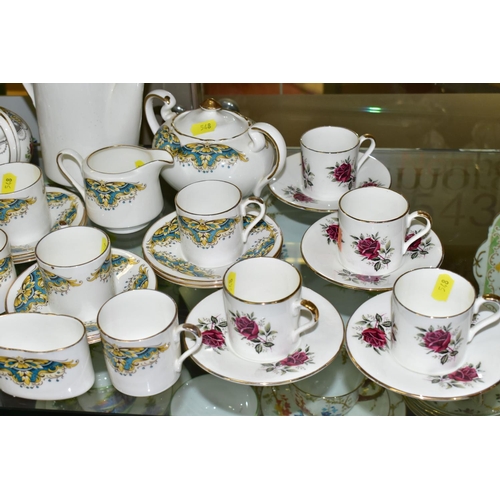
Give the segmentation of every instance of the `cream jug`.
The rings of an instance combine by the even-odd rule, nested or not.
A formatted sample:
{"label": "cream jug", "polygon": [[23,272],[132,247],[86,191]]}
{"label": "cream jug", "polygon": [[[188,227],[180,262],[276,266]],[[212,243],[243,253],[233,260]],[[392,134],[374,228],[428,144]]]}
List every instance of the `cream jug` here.
{"label": "cream jug", "polygon": [[[57,163],[61,172],[79,192],[84,200],[89,217],[92,222],[113,233],[124,234],[139,231],[160,214],[163,208],[163,199],[160,182],[160,173],[164,167],[171,167],[173,163],[171,154],[167,151],[146,149],[138,146],[119,145],[103,148],[93,152],[84,160],[76,150],[63,149],[57,156]],[[75,162],[79,168],[74,168]]]}
{"label": "cream jug", "polygon": [[[177,114],[173,111],[176,101],[172,93],[159,89],[148,93],[145,99],[145,115],[154,136],[152,147],[156,149],[165,149],[171,152],[174,159],[174,169],[164,169],[162,175],[166,182],[178,191],[187,185],[202,180],[219,180],[231,182],[240,189],[244,197],[252,195],[259,197],[262,190],[284,167],[287,153],[285,141],[280,132],[272,125],[260,122],[255,123],[237,112],[225,110],[216,100],[209,98],[202,103],[199,109],[187,111]],[[161,127],[155,115],[153,107],[154,98],[164,102],[160,114],[165,122]]]}
{"label": "cream jug", "polygon": [[23,83],[35,106],[40,136],[44,173],[51,181],[64,186],[70,186],[70,184],[57,167],[56,156],[62,149],[69,148],[74,149],[84,158],[97,149],[116,144],[138,145],[142,115],[143,83],[42,83],[31,84]]}

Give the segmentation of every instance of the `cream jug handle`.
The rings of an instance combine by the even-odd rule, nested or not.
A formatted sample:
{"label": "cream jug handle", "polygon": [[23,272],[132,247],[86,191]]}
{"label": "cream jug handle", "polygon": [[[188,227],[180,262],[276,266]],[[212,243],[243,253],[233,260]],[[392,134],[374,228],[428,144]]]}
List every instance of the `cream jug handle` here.
{"label": "cream jug handle", "polygon": [[260,197],[261,191],[275,176],[279,174],[285,165],[287,152],[285,140],[279,131],[274,126],[261,122],[257,122],[249,130],[249,135],[251,139],[250,150],[254,152],[260,152],[266,145],[266,138],[271,143],[275,152],[275,162],[269,174],[265,175],[257,184],[253,192],[255,196]]}
{"label": "cream jug handle", "polygon": [[148,93],[145,98],[145,113],[148,124],[153,134],[156,134],[161,125],[159,124],[153,109],[153,102],[155,98],[165,102],[161,109],[161,115],[164,121],[170,120],[176,114],[170,110],[176,105],[176,99],[171,93],[162,89],[157,89]]}
{"label": "cream jug handle", "polygon": [[[83,177],[83,159],[79,153],[74,150],[70,149],[64,149],[58,153],[56,159],[59,169],[62,173],[71,183],[79,192],[83,200],[85,200],[84,175]],[[64,156],[69,157],[72,161],[78,165],[80,170],[81,176],[81,180],[77,180],[69,173],[67,168],[64,164]]]}
{"label": "cream jug handle", "polygon": [[35,97],[34,92],[34,88],[32,83],[23,83],[23,85],[25,89],[30,97],[34,106],[36,107]]}

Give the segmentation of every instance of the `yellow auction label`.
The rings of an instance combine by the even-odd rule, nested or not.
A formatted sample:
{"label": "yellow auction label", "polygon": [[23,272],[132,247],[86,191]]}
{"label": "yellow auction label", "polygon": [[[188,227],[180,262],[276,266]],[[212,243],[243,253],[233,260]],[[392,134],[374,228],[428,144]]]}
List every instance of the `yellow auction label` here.
{"label": "yellow auction label", "polygon": [[230,272],[227,279],[227,287],[228,291],[232,294],[234,294],[235,285],[236,279],[236,273],[234,272]]}
{"label": "yellow auction label", "polygon": [[199,135],[214,131],[215,130],[217,125],[215,121],[216,120],[207,120],[207,121],[196,123],[192,125],[191,130],[192,134],[196,136]]}
{"label": "yellow auction label", "polygon": [[136,168],[138,168],[144,165],[144,162],[140,160],[136,161],[135,164]]}
{"label": "yellow auction label", "polygon": [[447,274],[440,274],[436,282],[434,289],[432,293],[432,297],[436,300],[441,301],[447,301],[453,286],[454,280]]}
{"label": "yellow auction label", "polygon": [[106,250],[107,246],[107,240],[104,236],[102,239],[101,246],[101,253],[102,253]]}
{"label": "yellow auction label", "polygon": [[14,174],[10,173],[5,173],[2,178],[1,189],[0,193],[10,193],[14,191],[15,189],[17,177]]}

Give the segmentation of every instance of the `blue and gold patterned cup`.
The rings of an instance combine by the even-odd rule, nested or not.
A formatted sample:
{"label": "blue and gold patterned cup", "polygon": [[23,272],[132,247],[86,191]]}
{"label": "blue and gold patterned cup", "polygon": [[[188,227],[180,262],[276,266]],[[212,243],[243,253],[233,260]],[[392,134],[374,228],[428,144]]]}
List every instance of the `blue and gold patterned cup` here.
{"label": "blue and gold patterned cup", "polygon": [[[264,201],[257,197],[250,197],[243,200],[240,188],[228,182],[215,180],[196,182],[185,187],[176,195],[175,203],[180,235],[181,248],[186,260],[201,267],[214,268],[234,263],[243,254],[244,246],[250,233],[257,224],[265,217],[266,209]],[[249,213],[247,206],[254,205],[259,207],[259,212],[247,226],[243,228],[243,217]]]}
{"label": "blue and gold patterned cup", "polygon": [[16,279],[17,275],[13,260],[11,256],[11,250],[7,234],[0,229],[0,314],[5,313],[5,298],[10,287],[14,280]]}
{"label": "blue and gold patterned cup", "polygon": [[[195,326],[187,323],[179,324],[177,305],[171,297],[159,291],[142,289],[122,292],[105,303],[98,313],[97,321],[103,344],[106,364],[113,386],[123,394],[138,397],[152,396],[161,393],[174,385],[180,377],[184,360],[200,348],[202,339],[199,329]],[[182,331],[195,338],[194,346],[181,354],[181,336]]]}
{"label": "blue and gold patterned cup", "polygon": [[8,234],[11,247],[19,250],[32,249],[39,240],[51,230],[51,221],[48,203],[46,198],[44,182],[42,171],[34,164],[18,162],[0,165],[0,228]]}
{"label": "blue and gold patterned cup", "polygon": [[43,281],[48,294],[48,299],[51,311],[60,314],[67,314],[75,317],[86,323],[95,322],[100,307],[116,293],[112,274],[111,257],[111,244],[108,235],[99,229],[93,227],[80,226],[65,228],[48,234],[39,241],[35,249],[36,258]]}

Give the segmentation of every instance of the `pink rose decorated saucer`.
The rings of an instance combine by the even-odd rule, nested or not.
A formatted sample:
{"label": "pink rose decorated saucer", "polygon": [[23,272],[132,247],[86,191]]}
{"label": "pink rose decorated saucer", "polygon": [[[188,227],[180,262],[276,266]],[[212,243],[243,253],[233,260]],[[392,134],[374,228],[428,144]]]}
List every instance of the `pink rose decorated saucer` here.
{"label": "pink rose decorated saucer", "polygon": [[[360,399],[352,409],[346,416],[406,416],[406,407],[402,396],[393,392],[383,389],[376,398]],[[284,386],[270,387],[263,388],[260,399],[262,412],[263,416],[306,416],[295,402],[289,384]]]}
{"label": "pink rose decorated saucer", "polygon": [[[302,335],[299,347],[286,358],[274,363],[255,363],[241,358],[231,351],[225,343],[227,320],[225,316],[222,290],[214,292],[197,304],[189,314],[186,321],[198,326],[202,332],[203,339],[202,348],[191,356],[194,362],[209,373],[223,379],[242,384],[259,386],[287,384],[310,376],[326,367],[340,351],[344,337],[344,326],[341,316],[329,301],[310,289],[303,287],[303,298],[312,301],[319,309],[319,321],[314,329]],[[193,344],[194,340],[186,337],[184,342],[189,349]],[[308,321],[308,315],[300,317],[300,323]]]}
{"label": "pink rose decorated saucer", "polygon": [[[328,281],[344,287],[369,291],[384,291],[391,290],[397,278],[408,271],[424,267],[439,267],[444,257],[442,244],[436,234],[432,231],[425,237],[416,241],[404,256],[400,267],[390,274],[378,276],[367,276],[356,274],[344,269],[338,258],[337,236],[338,232],[338,219],[335,213],[322,218],[312,225],[305,233],[301,242],[301,250],[302,256],[307,265],[318,275]],[[408,229],[407,238],[411,237],[421,224],[416,222]]]}
{"label": "pink rose decorated saucer", "polygon": [[[285,166],[278,176],[273,178],[269,186],[272,193],[281,201],[296,208],[309,211],[329,213],[338,210],[338,199],[334,199],[326,201],[322,200],[317,200],[308,195],[307,191],[304,187],[304,183],[302,174],[301,153],[297,153],[287,157]],[[378,160],[370,156],[358,175],[358,186],[376,186],[389,188],[391,184],[391,175],[387,168]]]}
{"label": "pink rose decorated saucer", "polygon": [[[403,367],[391,355],[389,339],[391,332],[391,292],[386,292],[370,299],[360,306],[350,318],[346,331],[346,344],[349,355],[357,367],[369,378],[383,387],[403,395],[424,400],[460,400],[483,393],[500,381],[500,365],[498,361],[498,353],[500,349],[500,325],[497,323],[485,328],[470,344],[466,360],[461,368],[451,373],[439,376],[433,376],[417,373]],[[487,309],[480,309],[479,316],[492,314]]]}

